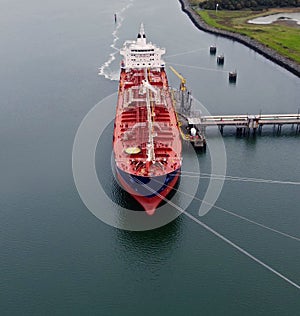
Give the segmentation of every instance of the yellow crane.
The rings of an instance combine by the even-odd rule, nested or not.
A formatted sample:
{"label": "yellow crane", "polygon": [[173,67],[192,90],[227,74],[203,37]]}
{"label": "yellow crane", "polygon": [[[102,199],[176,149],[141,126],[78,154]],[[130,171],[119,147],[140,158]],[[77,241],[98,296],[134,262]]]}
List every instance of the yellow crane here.
{"label": "yellow crane", "polygon": [[185,87],[186,81],[186,79],[178,72],[171,66],[169,66],[170,68],[173,72],[181,81],[180,86],[180,90],[182,91],[186,91],[186,85]]}

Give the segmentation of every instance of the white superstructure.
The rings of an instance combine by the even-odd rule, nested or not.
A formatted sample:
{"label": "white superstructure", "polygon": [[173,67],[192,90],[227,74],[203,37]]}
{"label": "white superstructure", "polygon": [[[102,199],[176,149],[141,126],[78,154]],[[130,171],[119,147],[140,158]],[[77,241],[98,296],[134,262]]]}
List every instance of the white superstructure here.
{"label": "white superstructure", "polygon": [[146,41],[146,36],[144,30],[143,24],[141,24],[141,28],[136,41],[130,41],[125,42],[123,47],[120,51],[120,54],[124,56],[121,67],[124,69],[128,69],[132,68],[136,69],[151,68],[160,68],[165,66],[165,62],[162,60],[161,55],[165,54],[165,50],[158,47],[150,42],[148,44]]}

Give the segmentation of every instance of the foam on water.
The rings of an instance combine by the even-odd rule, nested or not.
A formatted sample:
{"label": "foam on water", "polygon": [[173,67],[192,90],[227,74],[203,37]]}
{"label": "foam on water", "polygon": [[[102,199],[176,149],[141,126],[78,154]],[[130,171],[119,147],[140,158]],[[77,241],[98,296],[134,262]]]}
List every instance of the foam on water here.
{"label": "foam on water", "polygon": [[113,50],[113,52],[109,54],[109,56],[108,60],[103,63],[99,69],[99,70],[98,74],[105,77],[106,79],[113,80],[118,80],[119,76],[119,70],[120,69],[116,70],[111,69],[111,65],[115,59],[115,55],[119,52],[119,48],[116,45],[119,39],[118,34],[124,20],[124,13],[127,9],[131,7],[134,1],[135,0],[129,0],[127,4],[120,10],[116,13],[117,19],[116,26],[113,32],[112,33],[113,40],[111,45],[110,46]]}

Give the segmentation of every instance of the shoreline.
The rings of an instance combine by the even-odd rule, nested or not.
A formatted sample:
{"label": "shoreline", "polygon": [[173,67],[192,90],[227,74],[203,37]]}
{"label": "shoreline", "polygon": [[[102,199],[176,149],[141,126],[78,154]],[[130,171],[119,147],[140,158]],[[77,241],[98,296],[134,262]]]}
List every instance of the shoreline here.
{"label": "shoreline", "polygon": [[179,0],[181,7],[182,11],[188,15],[192,22],[197,28],[206,32],[225,37],[239,42],[243,44],[252,49],[263,56],[279,65],[300,78],[300,65],[297,63],[281,55],[272,49],[244,35],[239,34],[215,28],[210,26],[206,24],[196,12],[192,9],[190,5],[189,0]]}

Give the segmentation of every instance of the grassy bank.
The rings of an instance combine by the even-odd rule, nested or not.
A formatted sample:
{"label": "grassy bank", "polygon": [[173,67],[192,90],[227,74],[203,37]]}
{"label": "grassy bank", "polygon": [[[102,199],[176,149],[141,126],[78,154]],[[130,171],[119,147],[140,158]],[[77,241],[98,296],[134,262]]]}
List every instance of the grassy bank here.
{"label": "grassy bank", "polygon": [[218,28],[248,36],[279,52],[280,54],[293,60],[300,64],[300,26],[293,22],[282,21],[267,25],[256,25],[247,23],[247,21],[259,16],[287,11],[289,9],[271,9],[265,12],[241,11],[226,11],[220,10],[217,12],[214,10],[196,10],[196,11],[208,25]]}

